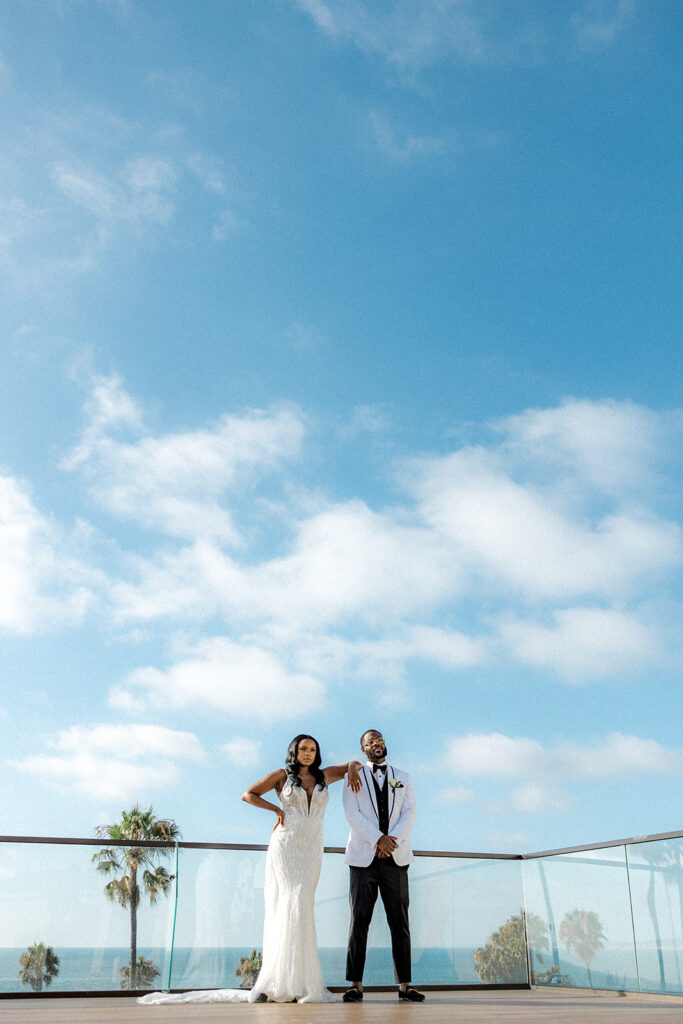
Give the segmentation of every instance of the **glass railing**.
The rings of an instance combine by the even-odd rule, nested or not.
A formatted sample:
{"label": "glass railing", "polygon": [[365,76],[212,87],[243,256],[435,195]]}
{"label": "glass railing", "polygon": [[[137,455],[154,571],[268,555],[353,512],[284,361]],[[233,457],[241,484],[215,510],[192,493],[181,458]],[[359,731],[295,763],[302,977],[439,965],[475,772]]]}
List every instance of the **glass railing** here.
{"label": "glass railing", "polygon": [[[540,985],[683,994],[683,834],[676,834],[531,855],[509,855],[420,852],[410,870],[413,982],[420,986]],[[152,903],[139,870],[141,900],[135,916],[135,973],[131,982],[131,909],[124,878],[131,872],[124,855],[132,846],[92,840],[0,838],[0,994],[102,992],[126,989],[187,989],[250,986],[261,945],[264,910],[265,847],[212,844],[136,844],[165,867],[171,881]],[[316,899],[316,926],[325,982],[331,987],[345,987],[345,963],[348,928],[348,872],[340,849],[326,849]],[[388,927],[380,907],[371,926],[364,982],[370,986],[390,985],[393,975]],[[110,872],[102,872],[93,856],[108,851],[99,863],[110,862]]]}

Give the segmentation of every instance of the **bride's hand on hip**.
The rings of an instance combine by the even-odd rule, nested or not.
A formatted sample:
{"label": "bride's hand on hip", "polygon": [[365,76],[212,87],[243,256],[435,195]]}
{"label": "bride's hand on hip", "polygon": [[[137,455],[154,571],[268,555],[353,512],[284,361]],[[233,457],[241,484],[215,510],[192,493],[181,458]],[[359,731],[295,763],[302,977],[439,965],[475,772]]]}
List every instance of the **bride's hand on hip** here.
{"label": "bride's hand on hip", "polygon": [[275,824],[272,831],[275,831],[279,827],[284,827],[285,823],[285,813],[283,808],[278,808],[276,815],[277,819]]}

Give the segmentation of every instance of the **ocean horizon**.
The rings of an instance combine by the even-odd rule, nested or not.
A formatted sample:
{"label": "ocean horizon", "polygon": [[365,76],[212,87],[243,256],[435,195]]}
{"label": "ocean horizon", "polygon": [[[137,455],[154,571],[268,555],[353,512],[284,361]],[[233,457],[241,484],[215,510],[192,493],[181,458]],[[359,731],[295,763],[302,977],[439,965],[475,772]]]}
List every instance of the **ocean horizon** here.
{"label": "ocean horizon", "polygon": [[[59,974],[46,991],[52,992],[120,990],[120,968],[128,966],[129,952],[127,947],[54,947],[60,961]],[[239,987],[239,979],[234,973],[241,956],[249,956],[253,947],[179,947],[173,952],[171,988],[224,988]],[[482,983],[474,968],[474,947],[446,948],[413,949],[413,980],[416,985],[477,985]],[[638,990],[638,982],[633,973],[633,951],[627,947],[622,950],[612,950],[610,971],[592,968],[593,987],[598,988]],[[27,947],[0,948],[0,993],[31,992],[18,980],[19,958]],[[368,985],[383,985],[394,983],[390,949],[384,947],[369,947],[364,982]],[[330,986],[345,986],[346,947],[323,948],[319,952],[326,984]],[[161,972],[153,989],[166,987],[169,965],[165,948],[140,946],[137,953],[153,961]],[[577,987],[588,987],[585,967],[560,959],[560,970]],[[644,991],[661,991],[658,979],[641,977],[641,986]],[[683,995],[683,985],[678,977],[673,982],[667,979],[666,992]],[[545,955],[543,965],[535,965],[539,971],[548,968],[550,959]]]}

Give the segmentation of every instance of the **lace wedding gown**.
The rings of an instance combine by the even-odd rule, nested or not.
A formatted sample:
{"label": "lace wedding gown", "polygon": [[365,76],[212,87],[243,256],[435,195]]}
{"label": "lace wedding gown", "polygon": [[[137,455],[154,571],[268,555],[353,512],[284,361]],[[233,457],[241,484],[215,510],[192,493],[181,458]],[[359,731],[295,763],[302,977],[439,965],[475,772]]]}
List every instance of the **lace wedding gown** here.
{"label": "lace wedding gown", "polygon": [[203,990],[178,994],[152,993],[140,998],[139,1002],[147,1004],[186,1002],[253,1002],[264,993],[270,1001],[331,1002],[335,998],[325,987],[318,954],[314,914],[314,899],[322,862],[324,813],[328,800],[328,790],[315,786],[309,807],[306,791],[287,782],[280,794],[280,800],[285,811],[285,825],[273,831],[267,854],[264,891],[265,911],[262,966],[253,989]]}

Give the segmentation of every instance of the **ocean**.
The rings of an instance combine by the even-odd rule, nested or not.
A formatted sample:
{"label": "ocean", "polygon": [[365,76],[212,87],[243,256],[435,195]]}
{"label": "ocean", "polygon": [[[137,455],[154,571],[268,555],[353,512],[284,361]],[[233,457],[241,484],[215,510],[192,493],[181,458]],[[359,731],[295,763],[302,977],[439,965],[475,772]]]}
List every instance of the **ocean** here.
{"label": "ocean", "polygon": [[[59,972],[47,991],[53,992],[111,990],[120,990],[120,968],[128,965],[129,952],[127,948],[56,948],[55,952],[60,961]],[[171,988],[219,988],[238,987],[239,981],[234,972],[241,956],[249,956],[251,949],[246,947],[228,948],[176,948],[173,955]],[[413,949],[413,980],[416,985],[475,985],[481,982],[474,970],[474,948],[441,948]],[[633,971],[633,951],[626,948],[612,951],[609,971],[592,968],[593,987],[637,991],[638,983]],[[368,949],[364,982],[368,985],[384,985],[394,983],[390,950],[383,947]],[[25,991],[18,980],[19,958],[26,948],[0,948],[0,993]],[[345,986],[346,948],[320,948],[320,958],[326,983],[331,986]],[[161,971],[155,989],[165,986],[168,967],[165,948],[140,947],[138,953],[153,961]],[[577,987],[588,987],[585,967],[560,959],[560,970]],[[658,976],[640,977],[643,991],[662,992]],[[683,995],[683,985],[678,977],[666,977],[666,992]],[[546,955],[544,967],[550,966]]]}
{"label": "ocean", "polygon": [[[54,948],[60,961],[59,974],[48,988],[49,992],[112,990],[120,989],[120,968],[128,966],[129,954],[128,948]],[[210,988],[239,987],[239,981],[234,972],[241,956],[249,956],[251,948],[178,948],[174,950],[171,985],[175,988]],[[423,984],[476,984],[479,980],[473,968],[473,948],[452,950],[440,949],[414,950],[415,980]],[[383,948],[368,948],[364,982],[368,985],[394,983],[390,950]],[[23,991],[17,976],[19,969],[19,956],[26,952],[25,948],[0,948],[0,992]],[[330,985],[345,985],[346,948],[323,948],[319,951],[326,983]],[[165,983],[168,964],[164,948],[139,947],[138,954],[153,961],[162,972],[154,987],[159,988]]]}

